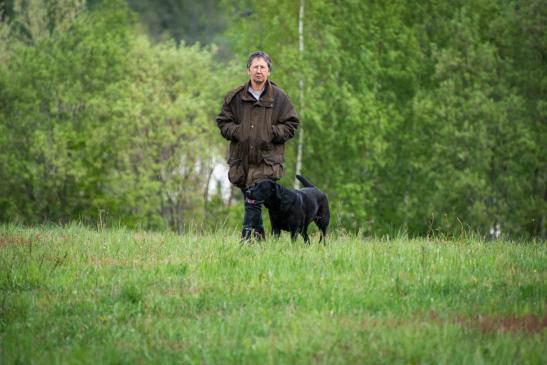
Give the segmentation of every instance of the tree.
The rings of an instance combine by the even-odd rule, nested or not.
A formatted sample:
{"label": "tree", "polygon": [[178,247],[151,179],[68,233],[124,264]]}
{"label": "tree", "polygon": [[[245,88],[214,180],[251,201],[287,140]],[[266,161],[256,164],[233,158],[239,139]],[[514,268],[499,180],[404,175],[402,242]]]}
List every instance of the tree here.
{"label": "tree", "polygon": [[101,221],[153,228],[169,227],[178,230],[203,216],[203,196],[207,174],[205,170],[210,157],[218,151],[212,136],[217,134],[212,119],[222,93],[215,85],[224,74],[214,70],[212,51],[197,47],[176,46],[173,41],[152,46],[144,37],[135,36],[135,15],[121,2],[110,2],[76,18],[67,30],[54,30],[51,34],[15,48],[0,73],[1,100],[0,178],[3,182],[0,192],[0,221],[17,220],[29,223],[49,221],[60,222],[78,219],[91,223]]}
{"label": "tree", "polygon": [[[374,233],[386,233],[399,228],[411,234],[426,234],[432,230],[452,233],[470,229],[484,234],[499,223],[511,235],[526,233],[545,236],[545,147],[538,141],[545,139],[544,89],[540,86],[544,77],[544,11],[539,2],[509,3],[495,0],[446,2],[419,4],[402,0],[388,3],[349,1],[337,4],[321,1],[306,3],[306,51],[303,57],[298,57],[298,3],[287,1],[240,1],[228,35],[237,54],[248,54],[253,48],[264,48],[281,64],[272,76],[292,95],[298,95],[298,80],[305,79],[306,108],[299,111],[305,123],[306,137],[302,166],[303,173],[324,189],[335,203],[336,223],[348,229]],[[290,166],[295,155],[290,155]]]}

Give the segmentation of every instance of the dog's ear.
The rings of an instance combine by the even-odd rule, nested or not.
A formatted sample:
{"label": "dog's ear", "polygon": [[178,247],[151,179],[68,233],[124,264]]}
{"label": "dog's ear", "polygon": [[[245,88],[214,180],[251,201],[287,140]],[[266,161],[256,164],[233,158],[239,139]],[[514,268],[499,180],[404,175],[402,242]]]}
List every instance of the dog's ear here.
{"label": "dog's ear", "polygon": [[282,186],[276,183],[274,185],[275,195],[277,199],[281,200],[282,194]]}

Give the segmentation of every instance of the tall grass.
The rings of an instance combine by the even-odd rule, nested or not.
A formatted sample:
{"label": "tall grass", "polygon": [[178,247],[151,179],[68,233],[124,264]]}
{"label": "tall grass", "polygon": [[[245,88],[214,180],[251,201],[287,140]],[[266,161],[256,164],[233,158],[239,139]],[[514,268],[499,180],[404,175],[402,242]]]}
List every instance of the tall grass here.
{"label": "tall grass", "polygon": [[327,246],[290,241],[287,236],[261,244],[241,245],[235,232],[178,235],[117,229],[95,230],[79,226],[26,228],[14,225],[0,226],[0,363],[71,363],[165,363],[260,364],[433,363],[437,364],[490,363],[547,364],[546,345],[547,249],[545,243],[486,241],[473,238],[422,240],[399,237],[388,239],[369,239],[346,235],[331,238]]}

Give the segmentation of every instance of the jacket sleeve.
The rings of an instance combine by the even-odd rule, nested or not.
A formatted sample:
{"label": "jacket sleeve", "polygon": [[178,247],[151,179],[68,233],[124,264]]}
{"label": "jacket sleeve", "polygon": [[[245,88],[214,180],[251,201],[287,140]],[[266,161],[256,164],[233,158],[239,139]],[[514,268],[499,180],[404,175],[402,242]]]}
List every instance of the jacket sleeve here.
{"label": "jacket sleeve", "polygon": [[279,116],[278,123],[272,126],[273,131],[273,138],[272,142],[280,144],[285,142],[294,136],[299,123],[299,119],[289,98],[285,95],[281,104],[280,112]]}
{"label": "jacket sleeve", "polygon": [[230,105],[231,98],[227,97],[224,101],[220,114],[217,116],[216,121],[217,125],[219,128],[222,136],[226,139],[232,141],[237,142],[237,134],[239,127],[239,125],[235,123],[235,119],[233,111]]}

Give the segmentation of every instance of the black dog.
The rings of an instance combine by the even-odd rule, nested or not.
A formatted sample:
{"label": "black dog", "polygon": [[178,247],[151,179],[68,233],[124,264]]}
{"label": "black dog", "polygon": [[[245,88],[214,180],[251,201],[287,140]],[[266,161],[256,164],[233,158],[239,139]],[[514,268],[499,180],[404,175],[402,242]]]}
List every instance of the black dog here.
{"label": "black dog", "polygon": [[314,221],[320,230],[321,233],[320,242],[326,238],[327,229],[330,221],[330,212],[326,195],[300,175],[296,175],[297,179],[303,184],[304,188],[296,190],[286,188],[272,180],[263,180],[259,181],[251,188],[247,190],[247,198],[264,204],[269,211],[270,220],[272,228],[272,233],[275,237],[279,237],[281,230],[290,231],[293,242],[296,238],[298,233],[302,234],[303,238],[306,243],[310,241],[307,230],[309,224]]}

